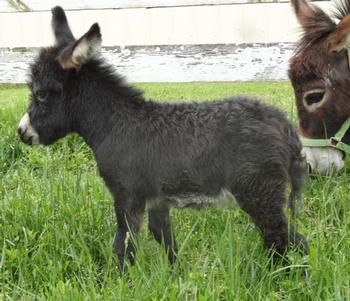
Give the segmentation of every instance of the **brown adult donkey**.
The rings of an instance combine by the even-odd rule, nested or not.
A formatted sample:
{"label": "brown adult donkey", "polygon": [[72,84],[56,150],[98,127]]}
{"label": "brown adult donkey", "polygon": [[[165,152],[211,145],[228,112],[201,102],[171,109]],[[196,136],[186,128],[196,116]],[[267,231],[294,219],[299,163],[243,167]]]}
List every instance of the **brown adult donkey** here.
{"label": "brown adult donkey", "polygon": [[[337,133],[344,123],[349,124],[350,108],[350,77],[348,49],[350,45],[349,35],[350,31],[350,0],[346,0],[337,3],[331,15],[305,0],[290,0],[297,18],[303,29],[304,33],[299,41],[294,55],[290,61],[289,77],[294,88],[300,125],[300,132],[303,137],[314,139],[329,139],[329,143],[335,145],[339,143]],[[320,170],[325,173],[332,166],[339,170],[344,166],[342,150],[332,147],[312,148],[305,148],[307,159],[313,169],[317,169],[316,160],[321,165]],[[341,142],[350,145],[350,131],[343,127],[344,135]]]}

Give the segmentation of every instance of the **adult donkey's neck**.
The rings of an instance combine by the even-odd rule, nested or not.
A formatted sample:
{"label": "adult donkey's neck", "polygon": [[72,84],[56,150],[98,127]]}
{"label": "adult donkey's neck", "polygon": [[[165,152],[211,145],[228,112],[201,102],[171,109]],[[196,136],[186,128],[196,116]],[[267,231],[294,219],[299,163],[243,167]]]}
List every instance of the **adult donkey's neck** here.
{"label": "adult donkey's neck", "polygon": [[74,108],[72,110],[72,130],[82,136],[88,145],[95,151],[105,138],[112,130],[116,133],[121,131],[115,131],[116,128],[125,128],[130,121],[135,118],[142,110],[145,104],[143,97],[141,92],[125,84],[122,78],[115,74],[111,68],[98,61],[92,61],[82,68],[78,73],[75,84],[72,88],[75,92],[75,96],[76,100]]}

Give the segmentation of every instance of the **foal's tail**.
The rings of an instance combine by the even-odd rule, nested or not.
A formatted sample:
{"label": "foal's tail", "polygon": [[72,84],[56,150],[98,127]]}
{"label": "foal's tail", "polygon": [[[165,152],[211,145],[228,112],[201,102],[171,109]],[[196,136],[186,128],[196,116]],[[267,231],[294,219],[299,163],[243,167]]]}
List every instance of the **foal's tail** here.
{"label": "foal's tail", "polygon": [[292,164],[290,170],[291,191],[289,197],[289,206],[294,217],[295,215],[296,217],[296,209],[295,202],[296,198],[299,202],[301,202],[302,194],[302,188],[304,183],[305,175],[305,169],[302,165],[302,164],[301,160],[295,160]]}
{"label": "foal's tail", "polygon": [[289,197],[289,206],[293,216],[297,215],[296,205],[295,203],[296,198],[300,204],[301,203],[302,193],[302,189],[304,182],[306,173],[306,169],[304,165],[303,160],[301,153],[302,147],[299,137],[296,131],[293,128],[292,134],[290,138],[293,146],[292,149],[292,156],[290,164],[289,174],[291,186],[291,191]]}

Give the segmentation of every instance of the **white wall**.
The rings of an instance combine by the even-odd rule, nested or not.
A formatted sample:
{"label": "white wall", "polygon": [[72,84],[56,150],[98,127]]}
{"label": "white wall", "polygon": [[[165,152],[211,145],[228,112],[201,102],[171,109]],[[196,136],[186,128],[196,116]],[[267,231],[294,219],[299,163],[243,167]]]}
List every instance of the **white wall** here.
{"label": "white wall", "polygon": [[[258,4],[241,4],[209,5],[170,7],[110,9],[78,10],[66,11],[73,31],[76,36],[82,35],[94,22],[99,22],[102,29],[103,41],[103,46],[153,45],[226,44],[295,42],[298,36],[299,28],[289,3],[263,3]],[[0,12],[0,48],[31,47],[46,46],[52,44],[52,37],[50,24],[51,20],[51,11],[19,12]],[[327,9],[331,6],[329,2],[319,2],[315,4]]]}
{"label": "white wall", "polygon": [[[0,0],[0,12],[13,12],[17,10],[20,11],[49,11],[54,6],[59,5],[67,9],[72,10],[95,9],[114,9],[137,8],[149,8],[170,7],[189,6],[212,5],[221,5],[253,2],[250,0],[97,0],[99,1],[93,0],[25,0],[21,2],[26,4],[15,8],[13,1],[11,5],[8,0]],[[264,0],[264,2],[274,2],[274,0]],[[290,0],[281,0],[279,2],[287,2]]]}

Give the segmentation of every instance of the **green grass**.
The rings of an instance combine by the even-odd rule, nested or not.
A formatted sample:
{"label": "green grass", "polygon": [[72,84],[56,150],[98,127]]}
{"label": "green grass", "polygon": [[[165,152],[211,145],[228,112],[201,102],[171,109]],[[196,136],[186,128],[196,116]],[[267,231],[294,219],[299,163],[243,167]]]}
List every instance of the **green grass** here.
{"label": "green grass", "polygon": [[[144,225],[137,243],[139,244],[136,266],[130,267],[128,275],[120,276],[116,268],[116,261],[111,247],[116,226],[111,197],[98,175],[92,154],[80,138],[76,136],[70,136],[47,148],[40,146],[33,148],[21,144],[16,136],[16,127],[27,106],[27,88],[21,85],[0,85],[0,300],[217,300],[350,300],[350,219],[349,170],[335,177],[317,177],[308,180],[303,197],[303,208],[298,223],[300,231],[308,237],[311,247],[310,257],[302,258],[293,252],[289,253],[290,267],[288,271],[281,265],[273,266],[262,244],[259,234],[246,215],[236,207],[231,210],[172,210],[172,218],[180,251],[178,261],[173,269],[169,268],[164,252],[153,239]],[[247,94],[256,96],[283,109],[292,120],[296,122],[294,99],[289,83],[191,83],[187,84],[139,84],[147,96],[159,100],[194,100],[212,99],[237,94]]]}

